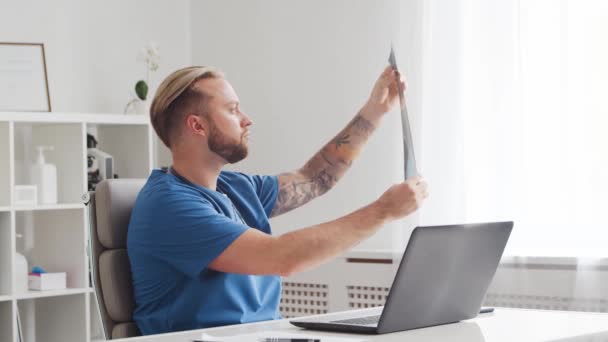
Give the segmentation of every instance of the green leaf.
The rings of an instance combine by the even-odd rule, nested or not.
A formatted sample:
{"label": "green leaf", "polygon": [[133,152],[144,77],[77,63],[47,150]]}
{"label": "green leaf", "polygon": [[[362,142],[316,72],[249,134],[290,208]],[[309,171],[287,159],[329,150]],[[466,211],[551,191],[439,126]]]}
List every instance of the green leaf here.
{"label": "green leaf", "polygon": [[146,100],[148,92],[148,86],[144,80],[140,80],[136,83],[135,87],[135,91],[138,98],[142,100]]}

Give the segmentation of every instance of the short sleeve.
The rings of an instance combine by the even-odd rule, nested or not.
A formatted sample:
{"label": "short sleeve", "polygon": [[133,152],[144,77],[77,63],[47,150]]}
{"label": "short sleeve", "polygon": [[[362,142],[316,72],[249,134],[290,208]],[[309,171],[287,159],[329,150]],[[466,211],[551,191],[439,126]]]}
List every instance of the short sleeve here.
{"label": "short sleeve", "polygon": [[277,176],[251,175],[245,175],[249,180],[252,184],[259,199],[265,211],[267,216],[269,217],[276,203],[277,198],[278,194],[278,181]]}
{"label": "short sleeve", "polygon": [[[154,230],[150,231],[146,241],[152,245],[146,247],[155,252],[153,254],[189,277],[196,277],[235,240],[249,228],[217,212],[210,203],[196,198],[186,197],[168,201],[168,208],[150,216],[162,216],[166,218],[158,217]],[[161,226],[158,221],[164,221]]]}

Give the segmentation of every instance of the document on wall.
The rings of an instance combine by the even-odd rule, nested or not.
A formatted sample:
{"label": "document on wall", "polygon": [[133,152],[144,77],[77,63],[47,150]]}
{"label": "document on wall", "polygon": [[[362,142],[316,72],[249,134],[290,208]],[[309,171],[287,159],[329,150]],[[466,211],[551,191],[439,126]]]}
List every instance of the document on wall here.
{"label": "document on wall", "polygon": [[[411,127],[409,121],[409,117],[404,95],[400,90],[399,95],[401,114],[404,159],[404,171],[405,179],[407,179],[418,174],[411,131]],[[391,47],[390,54],[388,59],[389,63],[395,70],[399,71],[397,64],[394,50],[392,46]],[[399,77],[399,82],[402,82]]]}
{"label": "document on wall", "polygon": [[200,340],[194,340],[196,341],[241,342],[279,341],[290,340],[298,341],[301,340],[309,340],[313,341],[318,340],[322,342],[365,342],[369,339],[357,338],[336,337],[325,335],[305,333],[299,333],[299,331],[292,332],[278,331],[265,331],[253,333],[228,336],[216,336],[205,333],[202,333]]}
{"label": "document on wall", "polygon": [[0,43],[0,111],[50,111],[50,103],[48,97],[48,92],[46,78],[46,73],[43,49],[41,44],[22,44]]}

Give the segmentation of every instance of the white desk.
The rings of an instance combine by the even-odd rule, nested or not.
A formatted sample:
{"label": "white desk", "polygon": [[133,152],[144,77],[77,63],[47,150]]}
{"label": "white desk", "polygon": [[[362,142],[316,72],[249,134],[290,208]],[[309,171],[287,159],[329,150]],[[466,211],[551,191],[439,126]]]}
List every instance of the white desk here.
{"label": "white desk", "polygon": [[[382,335],[358,335],[305,331],[289,324],[287,320],[282,320],[247,324],[140,337],[117,340],[123,342],[189,342],[194,339],[200,338],[203,332],[217,337],[239,335],[267,331],[278,331],[299,334],[305,333],[320,336],[329,336],[357,338],[377,342],[444,341],[465,342],[512,342],[555,341],[598,342],[608,341],[608,314],[584,313],[557,311],[547,311],[497,308],[494,313],[481,315],[474,319],[458,323]],[[238,341],[256,341],[256,339],[243,338]],[[337,314],[327,314],[331,316]]]}

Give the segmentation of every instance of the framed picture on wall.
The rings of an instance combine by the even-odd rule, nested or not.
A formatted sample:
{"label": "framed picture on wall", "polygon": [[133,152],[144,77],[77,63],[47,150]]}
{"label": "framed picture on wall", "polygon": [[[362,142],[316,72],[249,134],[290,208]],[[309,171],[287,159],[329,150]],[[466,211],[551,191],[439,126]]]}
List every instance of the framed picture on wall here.
{"label": "framed picture on wall", "polygon": [[0,111],[30,111],[51,112],[51,107],[45,58],[44,45],[40,43],[6,43],[0,42]]}

